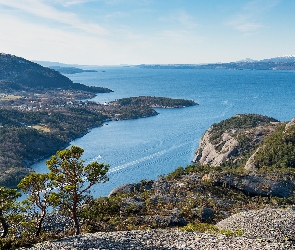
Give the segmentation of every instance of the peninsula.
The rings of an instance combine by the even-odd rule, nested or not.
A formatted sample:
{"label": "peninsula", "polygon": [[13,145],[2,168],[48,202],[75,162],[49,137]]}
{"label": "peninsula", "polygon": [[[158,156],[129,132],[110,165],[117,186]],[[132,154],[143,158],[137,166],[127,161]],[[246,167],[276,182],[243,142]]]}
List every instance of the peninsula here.
{"label": "peninsula", "polygon": [[68,78],[55,70],[47,68],[19,57],[0,53],[0,172],[0,186],[15,187],[22,178],[33,170],[28,167],[35,162],[53,154],[58,150],[65,148],[69,142],[86,134],[90,129],[102,125],[105,121],[143,118],[159,114],[154,108],[176,108],[192,106],[198,104],[193,101],[160,97],[137,97],[125,98],[103,104],[87,100],[99,93],[107,93],[113,91],[107,88],[88,86],[78,83],[74,83]]}

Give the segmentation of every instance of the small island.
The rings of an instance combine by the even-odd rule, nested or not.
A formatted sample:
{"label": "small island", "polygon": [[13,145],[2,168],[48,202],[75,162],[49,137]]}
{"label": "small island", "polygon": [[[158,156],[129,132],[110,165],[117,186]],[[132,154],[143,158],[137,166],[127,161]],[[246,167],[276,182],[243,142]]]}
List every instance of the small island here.
{"label": "small island", "polygon": [[118,104],[122,106],[134,105],[147,106],[154,108],[178,108],[187,107],[191,106],[198,105],[197,103],[191,100],[179,99],[175,99],[164,97],[158,97],[144,96],[140,96],[138,97],[133,97],[125,98],[118,100],[117,101]]}

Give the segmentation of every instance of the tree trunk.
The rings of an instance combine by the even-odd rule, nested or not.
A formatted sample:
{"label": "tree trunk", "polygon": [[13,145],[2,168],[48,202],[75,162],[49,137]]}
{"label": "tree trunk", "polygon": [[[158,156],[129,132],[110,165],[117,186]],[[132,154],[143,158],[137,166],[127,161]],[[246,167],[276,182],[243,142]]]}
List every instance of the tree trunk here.
{"label": "tree trunk", "polygon": [[3,215],[3,212],[0,208],[0,221],[2,225],[3,229],[3,234],[2,232],[1,238],[5,238],[7,236],[8,232],[9,225],[8,224],[5,219]]}
{"label": "tree trunk", "polygon": [[41,232],[42,226],[42,224],[46,215],[46,207],[44,211],[44,209],[42,209],[42,213],[40,218],[37,224],[36,231],[36,237],[40,237],[39,236]]}
{"label": "tree trunk", "polygon": [[72,217],[74,221],[75,233],[76,235],[80,235],[81,231],[80,233],[80,227],[79,220],[77,214],[77,208],[79,200],[79,198],[77,192],[77,188],[75,188],[73,199],[72,216]]}
{"label": "tree trunk", "polygon": [[76,211],[73,211],[73,218],[75,230],[75,234],[78,235],[80,235],[81,231],[80,233],[80,226]]}

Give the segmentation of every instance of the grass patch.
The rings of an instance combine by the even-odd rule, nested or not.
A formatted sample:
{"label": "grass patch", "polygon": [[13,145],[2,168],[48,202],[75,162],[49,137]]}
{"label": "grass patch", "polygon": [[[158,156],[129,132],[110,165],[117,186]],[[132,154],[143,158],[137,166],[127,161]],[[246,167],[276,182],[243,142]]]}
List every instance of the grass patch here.
{"label": "grass patch", "polygon": [[232,230],[219,229],[215,226],[211,224],[205,223],[189,223],[189,224],[181,228],[181,230],[191,232],[207,233],[214,234],[223,234],[227,236],[241,236],[243,235],[243,231],[242,230],[230,231]]}
{"label": "grass patch", "polygon": [[6,101],[20,99],[21,97],[22,96],[14,95],[0,94],[0,100]]}
{"label": "grass patch", "polygon": [[50,132],[51,131],[47,126],[35,125],[36,126],[32,126],[32,128],[45,132]]}

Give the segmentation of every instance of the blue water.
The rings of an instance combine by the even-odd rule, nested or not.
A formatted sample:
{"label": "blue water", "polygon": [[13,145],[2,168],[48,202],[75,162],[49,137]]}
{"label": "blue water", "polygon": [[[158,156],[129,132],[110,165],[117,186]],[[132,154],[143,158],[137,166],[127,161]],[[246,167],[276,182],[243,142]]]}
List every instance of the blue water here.
{"label": "blue water", "polygon": [[[101,103],[125,97],[147,95],[189,99],[199,102],[198,106],[180,109],[156,109],[160,114],[154,117],[134,120],[110,122],[101,127],[93,129],[90,133],[72,142],[71,145],[81,146],[85,151],[84,158],[88,163],[94,160],[110,164],[109,182],[95,186],[92,190],[95,197],[107,195],[114,187],[126,183],[138,182],[143,179],[156,179],[159,175],[168,173],[180,166],[185,166],[191,163],[200,139],[202,135],[214,122],[218,122],[239,113],[256,113],[271,116],[282,121],[290,121],[295,115],[295,71],[260,71],[238,70],[148,69],[132,67],[98,67],[96,73],[84,73],[67,76],[75,82],[79,82],[88,85],[107,87],[115,91],[111,93],[101,94],[92,99]],[[44,161],[32,166],[36,171],[43,172],[47,169]]]}

